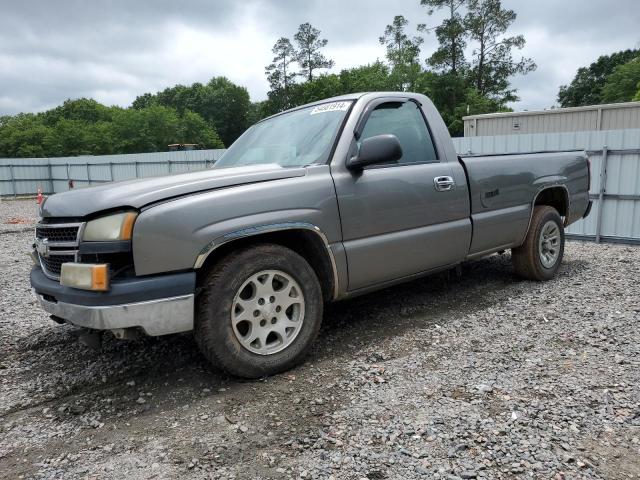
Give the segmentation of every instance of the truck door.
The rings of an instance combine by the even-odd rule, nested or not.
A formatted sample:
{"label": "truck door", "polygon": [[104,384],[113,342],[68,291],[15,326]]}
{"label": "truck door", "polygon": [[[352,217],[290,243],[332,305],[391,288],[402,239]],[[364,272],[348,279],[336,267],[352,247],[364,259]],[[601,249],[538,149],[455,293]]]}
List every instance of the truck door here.
{"label": "truck door", "polygon": [[467,184],[457,185],[455,179],[465,178],[463,172],[453,172],[454,167],[463,170],[459,162],[448,162],[439,153],[420,105],[409,99],[393,98],[375,101],[374,107],[365,110],[361,119],[364,123],[359,138],[354,140],[352,152],[356,153],[360,142],[366,138],[381,134],[393,134],[399,139],[403,154],[397,162],[366,167],[361,171],[351,171],[341,168],[332,169],[342,224],[343,242],[347,258],[349,278],[348,290],[352,291],[460,262],[467,253],[471,236]]}

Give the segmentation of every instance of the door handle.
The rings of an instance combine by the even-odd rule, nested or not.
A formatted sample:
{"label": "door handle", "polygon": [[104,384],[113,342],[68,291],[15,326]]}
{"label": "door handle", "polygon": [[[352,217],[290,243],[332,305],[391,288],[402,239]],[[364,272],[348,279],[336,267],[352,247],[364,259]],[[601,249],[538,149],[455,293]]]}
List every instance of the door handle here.
{"label": "door handle", "polygon": [[434,187],[436,191],[448,191],[453,189],[455,185],[453,178],[449,176],[439,176],[434,178]]}

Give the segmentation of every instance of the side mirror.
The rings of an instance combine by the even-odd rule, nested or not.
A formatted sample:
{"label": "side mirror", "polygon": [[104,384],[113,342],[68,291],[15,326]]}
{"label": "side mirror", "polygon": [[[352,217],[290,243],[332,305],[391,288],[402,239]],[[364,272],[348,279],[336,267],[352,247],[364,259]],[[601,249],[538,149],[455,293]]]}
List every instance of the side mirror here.
{"label": "side mirror", "polygon": [[360,170],[369,165],[384,163],[394,162],[398,160],[402,157],[402,149],[399,140],[395,135],[389,134],[382,134],[364,139],[360,147],[358,155],[353,157],[348,160],[346,166],[352,170]]}

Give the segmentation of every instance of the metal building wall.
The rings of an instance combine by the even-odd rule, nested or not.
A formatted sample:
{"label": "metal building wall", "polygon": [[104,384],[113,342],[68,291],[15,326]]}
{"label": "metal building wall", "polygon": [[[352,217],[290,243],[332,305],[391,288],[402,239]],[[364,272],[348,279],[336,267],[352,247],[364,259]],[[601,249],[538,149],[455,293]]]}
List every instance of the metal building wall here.
{"label": "metal building wall", "polygon": [[572,236],[580,238],[640,243],[640,129],[519,135],[490,136],[455,138],[454,143],[457,152],[462,155],[471,154],[523,153],[541,151],[568,150],[587,150],[591,160],[591,187],[590,196],[594,203],[590,216],[571,225],[566,232]]}
{"label": "metal building wall", "polygon": [[600,130],[613,130],[635,128],[640,128],[640,102],[634,102],[639,106],[631,108],[607,109],[602,109],[601,126]]}
{"label": "metal building wall", "polygon": [[82,187],[106,182],[165,175],[172,173],[201,170],[211,165],[222,156],[224,149],[215,150],[199,150],[120,155],[43,158],[22,158],[0,159],[0,196],[28,195],[36,193],[39,187],[46,194],[56,193],[68,190],[69,180],[73,180],[74,188]]}
{"label": "metal building wall", "polygon": [[513,135],[560,132],[629,129],[640,128],[640,102],[629,102],[617,104],[611,104],[528,112],[510,112],[470,116],[464,117],[464,137],[502,135]]}

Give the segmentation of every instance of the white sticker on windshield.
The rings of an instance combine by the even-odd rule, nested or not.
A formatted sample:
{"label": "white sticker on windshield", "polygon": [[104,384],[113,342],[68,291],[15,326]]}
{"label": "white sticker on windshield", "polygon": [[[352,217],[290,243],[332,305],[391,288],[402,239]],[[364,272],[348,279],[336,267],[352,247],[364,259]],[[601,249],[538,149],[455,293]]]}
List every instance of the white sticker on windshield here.
{"label": "white sticker on windshield", "polygon": [[323,104],[313,108],[310,115],[321,113],[337,111],[346,111],[349,107],[351,102],[333,102],[329,103]]}

